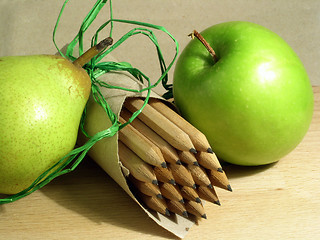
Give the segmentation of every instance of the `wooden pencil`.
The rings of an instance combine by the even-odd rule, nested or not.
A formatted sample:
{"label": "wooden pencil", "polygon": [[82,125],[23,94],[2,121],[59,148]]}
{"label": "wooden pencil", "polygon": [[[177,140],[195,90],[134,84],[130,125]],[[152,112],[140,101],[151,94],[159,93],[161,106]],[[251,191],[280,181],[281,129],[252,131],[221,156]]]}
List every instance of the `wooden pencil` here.
{"label": "wooden pencil", "polygon": [[193,179],[197,185],[202,185],[206,186],[210,188],[214,188],[213,187],[210,180],[205,171],[202,167],[193,165],[187,165],[187,168],[191,174]]}
{"label": "wooden pencil", "polygon": [[168,164],[168,167],[171,171],[174,178],[177,183],[184,186],[188,186],[194,188],[196,188],[196,185],[193,179],[191,174],[183,165],[173,164]]}
{"label": "wooden pencil", "polygon": [[180,190],[181,194],[183,197],[183,198],[188,200],[198,202],[196,203],[201,203],[201,200],[196,190],[193,188],[186,186],[180,186]]}
{"label": "wooden pencil", "polygon": [[150,98],[149,100],[149,104],[154,108],[157,110],[180,128],[184,130],[189,136],[195,147],[197,151],[204,151],[208,152],[213,153],[213,152],[207,139],[205,135],[191,124],[183,118],[159,99]]}
{"label": "wooden pencil", "polygon": [[[144,161],[149,164],[155,166],[166,167],[166,163],[164,158],[159,148],[148,139],[142,134],[129,124],[123,128],[118,132],[119,136],[119,140],[123,143],[134,152]],[[122,124],[126,122],[120,115],[119,120]]]}
{"label": "wooden pencil", "polygon": [[[154,167],[154,172],[158,180],[158,181],[163,182],[169,183],[175,185],[176,183],[173,175],[171,171],[171,169],[167,168],[158,167]],[[175,163],[174,165],[176,165]]]}
{"label": "wooden pencil", "polygon": [[199,197],[203,199],[204,200],[214,203],[218,205],[221,205],[217,195],[214,188],[209,188],[205,186],[198,186],[197,191],[199,195]]}
{"label": "wooden pencil", "polygon": [[[227,190],[232,191],[229,181],[216,156],[213,152],[207,140],[203,134],[171,109],[170,107],[158,100],[150,99],[149,103],[133,121],[119,131],[119,157],[122,164],[130,171],[129,180],[134,186],[131,190],[136,190],[138,195],[141,195],[141,199],[147,207],[165,215],[169,216],[171,212],[186,217],[198,217],[207,218],[202,204],[201,199],[220,205],[220,202],[213,186],[216,186]],[[138,98],[127,98],[120,113],[119,121],[123,123],[129,120],[133,112],[139,111],[144,103],[142,99]]]}
{"label": "wooden pencil", "polygon": [[164,215],[170,216],[170,214],[165,200],[163,199],[158,198],[153,196],[148,196],[143,194],[139,194],[140,197],[142,201],[146,205],[150,208]]}
{"label": "wooden pencil", "polygon": [[230,186],[229,181],[224,171],[223,172],[219,172],[214,170],[207,170],[207,174],[211,182],[211,184],[220,188],[230,191],[232,191],[231,184]]}
{"label": "wooden pencil", "polygon": [[188,214],[186,209],[183,203],[182,203],[178,201],[168,200],[166,201],[167,205],[167,206],[169,210],[170,211],[177,214],[182,216],[188,218]]}
{"label": "wooden pencil", "polygon": [[[147,104],[137,117],[142,120],[142,121],[156,132],[175,148],[184,151],[190,151],[196,153],[195,148],[189,136],[185,132],[164,116],[148,104]],[[138,98],[127,98],[124,105],[129,111],[134,112],[139,111],[143,105],[144,101]]]}
{"label": "wooden pencil", "polygon": [[[119,138],[121,141],[144,161],[149,164],[154,166],[167,167],[167,165],[159,148],[155,145],[148,139],[142,134],[129,124],[123,128],[118,132],[119,136]],[[121,123],[125,123],[126,122],[122,117],[118,117]]]}
{"label": "wooden pencil", "polygon": [[175,201],[179,201],[183,203],[183,198],[177,185],[173,185],[169,183],[164,183],[160,182],[159,184],[159,188],[161,192],[162,196],[168,199]]}
{"label": "wooden pencil", "polygon": [[156,185],[148,182],[144,182],[140,181],[132,176],[131,174],[129,177],[130,182],[135,186],[138,191],[146,195],[151,196],[155,196],[159,198],[163,198],[162,194],[161,193],[160,188]]}
{"label": "wooden pencil", "polygon": [[[149,127],[143,123],[140,119],[137,118],[132,121],[131,125],[157,146],[160,150],[161,151],[166,162],[181,164],[178,154],[175,148],[174,148],[166,141]],[[131,113],[125,108],[124,107],[121,111],[120,115],[127,121],[128,121],[131,116]]]}
{"label": "wooden pencil", "polygon": [[188,213],[192,214],[198,217],[201,217],[206,219],[207,217],[205,213],[205,211],[202,204],[200,203],[199,203],[192,201],[186,200],[185,203],[185,207]]}
{"label": "wooden pencil", "polygon": [[158,182],[155,174],[151,166],[143,161],[143,160],[133,152],[120,141],[118,141],[119,151],[119,157],[121,162],[129,171],[135,178],[141,181],[148,182],[155,184],[158,184]]}
{"label": "wooden pencil", "polygon": [[188,164],[192,164],[198,166],[199,166],[199,164],[194,154],[188,151],[178,151],[178,155],[180,160],[181,160],[181,162]]}
{"label": "wooden pencil", "polygon": [[199,152],[196,154],[196,158],[199,164],[204,167],[208,169],[215,170],[222,172],[223,171],[219,161],[215,154],[216,153]]}

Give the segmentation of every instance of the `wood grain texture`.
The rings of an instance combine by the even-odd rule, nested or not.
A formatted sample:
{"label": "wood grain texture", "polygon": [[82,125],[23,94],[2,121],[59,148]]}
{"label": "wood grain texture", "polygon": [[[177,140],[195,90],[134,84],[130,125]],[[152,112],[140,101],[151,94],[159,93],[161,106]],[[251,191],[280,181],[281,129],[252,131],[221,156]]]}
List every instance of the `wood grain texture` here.
{"label": "wood grain texture", "polygon": [[[208,220],[202,219],[198,224],[192,227],[185,239],[312,239],[320,239],[320,171],[320,87],[315,87],[315,109],[312,124],[305,138],[295,150],[275,164],[261,167],[241,167],[228,165],[224,167],[233,189],[233,193],[218,188],[216,190],[222,206],[210,203],[204,204]],[[25,198],[13,203],[0,206],[0,239],[78,239],[177,239],[175,236],[160,227],[151,220],[147,216],[115,182],[109,177],[93,162],[87,159],[73,172],[55,180],[45,187]]]}

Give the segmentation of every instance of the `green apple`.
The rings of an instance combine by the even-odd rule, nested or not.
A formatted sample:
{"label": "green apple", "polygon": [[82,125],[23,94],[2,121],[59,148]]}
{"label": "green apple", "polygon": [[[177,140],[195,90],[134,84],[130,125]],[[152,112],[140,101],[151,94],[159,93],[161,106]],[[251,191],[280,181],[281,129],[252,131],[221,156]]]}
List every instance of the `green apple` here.
{"label": "green apple", "polygon": [[218,24],[208,28],[201,33],[203,37],[216,52],[217,61],[215,61],[201,42],[196,38],[190,41],[180,55],[175,67],[173,85],[173,93],[175,102],[183,117],[193,124],[206,135],[214,151],[220,159],[234,164],[255,166],[272,163],[277,161],[289,153],[301,142],[309,127],[313,112],[313,94],[309,79],[305,69],[299,58],[288,44],[278,35],[262,26],[248,22],[237,21]]}

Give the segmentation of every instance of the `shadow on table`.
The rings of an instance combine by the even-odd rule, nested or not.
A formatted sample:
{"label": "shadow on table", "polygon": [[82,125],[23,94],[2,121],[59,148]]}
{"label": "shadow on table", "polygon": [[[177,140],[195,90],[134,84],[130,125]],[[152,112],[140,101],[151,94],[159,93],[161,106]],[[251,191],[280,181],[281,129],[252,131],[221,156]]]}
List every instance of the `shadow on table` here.
{"label": "shadow on table", "polygon": [[223,168],[225,172],[226,172],[229,179],[239,178],[243,177],[257,174],[267,170],[275,166],[278,163],[274,163],[260,166],[243,166],[235,165],[223,162],[222,165]]}
{"label": "shadow on table", "polygon": [[109,177],[100,167],[90,160],[83,160],[76,170],[60,177],[54,180],[40,191],[55,202],[64,207],[78,213],[96,223],[103,223],[103,222],[127,229],[131,229],[136,231],[168,238],[169,239],[178,239],[177,237],[163,229],[150,219],[143,211],[112,178]]}
{"label": "shadow on table", "polygon": [[0,205],[0,216],[3,212],[4,214],[4,209],[3,205]]}

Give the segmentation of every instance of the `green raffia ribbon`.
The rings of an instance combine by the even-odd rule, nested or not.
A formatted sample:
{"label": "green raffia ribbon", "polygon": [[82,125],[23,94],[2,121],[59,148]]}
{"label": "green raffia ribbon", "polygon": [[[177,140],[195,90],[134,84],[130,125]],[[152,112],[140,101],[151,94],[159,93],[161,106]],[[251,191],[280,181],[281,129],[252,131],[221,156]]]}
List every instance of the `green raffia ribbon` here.
{"label": "green raffia ribbon", "polygon": [[[111,127],[95,134],[94,136],[88,136],[84,129],[86,110],[84,110],[80,124],[81,131],[90,139],[82,146],[74,149],[61,159],[53,166],[42,174],[26,189],[16,194],[0,199],[0,204],[9,203],[24,197],[46,185],[52,180],[59,176],[73,171],[79,164],[93,145],[101,139],[115,135],[118,131],[132,121],[142,110],[147,103],[151,93],[151,89],[156,86],[161,82],[163,86],[167,91],[164,96],[166,99],[172,97],[172,84],[168,84],[168,79],[167,74],[177,57],[179,47],[175,39],[164,27],[142,22],[117,19],[113,19],[112,6],[112,2],[109,0],[110,16],[109,20],[100,26],[92,38],[91,43],[91,47],[97,44],[99,33],[106,27],[110,25],[110,36],[111,38],[115,22],[131,24],[137,26],[128,32],[123,36],[109,48],[94,58],[83,67],[88,73],[92,81],[92,95],[94,99],[105,111],[112,123]],[[115,49],[133,35],[142,34],[148,37],[156,47],[159,62],[162,74],[156,82],[152,85],[149,78],[137,68],[132,67],[130,63],[126,62],[101,62],[104,57]],[[100,90],[101,87],[117,89],[121,89],[125,91],[138,92],[147,91],[147,96],[141,109],[134,113],[127,123],[120,124],[115,114],[111,109]],[[84,34],[108,0],[98,0],[84,19],[82,24],[78,33],[68,46],[65,56],[58,47],[55,41],[55,37],[59,22],[65,7],[70,0],[65,0],[58,17],[53,33],[53,41],[60,54],[64,57],[72,61],[76,59],[73,55],[74,48],[78,43],[79,49],[79,55],[83,55],[83,36]],[[137,79],[142,82],[147,81],[147,86],[140,90],[124,88],[117,86],[112,86],[98,79],[98,77],[111,71],[123,71],[127,72]],[[159,44],[155,35],[151,29],[159,30],[167,34],[174,42],[176,46],[176,52],[170,64],[166,66]]]}

